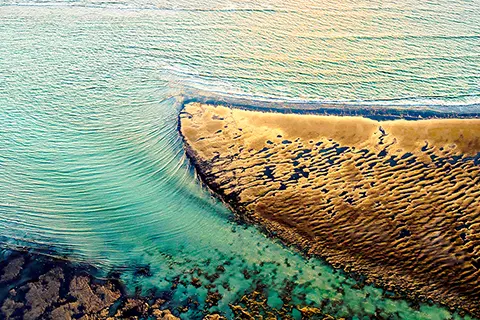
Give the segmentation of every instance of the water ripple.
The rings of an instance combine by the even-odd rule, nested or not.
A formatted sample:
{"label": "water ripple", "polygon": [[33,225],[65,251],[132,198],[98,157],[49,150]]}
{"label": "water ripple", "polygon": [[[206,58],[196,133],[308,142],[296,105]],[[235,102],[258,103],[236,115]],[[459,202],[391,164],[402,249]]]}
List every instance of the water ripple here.
{"label": "water ripple", "polygon": [[[164,275],[176,276],[200,264],[207,268],[207,261],[231,261],[233,268],[226,272],[226,280],[240,292],[252,284],[237,271],[273,262],[276,271],[260,268],[258,277],[266,279],[279,289],[284,280],[296,276],[306,300],[319,304],[325,299],[344,302],[342,307],[329,306],[336,315],[343,316],[352,310],[361,315],[372,316],[364,302],[367,298],[391,313],[417,319],[424,312],[410,309],[404,301],[395,301],[384,298],[381,291],[367,286],[365,290],[352,290],[353,281],[318,261],[308,261],[268,239],[255,228],[239,226],[232,222],[231,213],[199,184],[184,154],[177,130],[177,116],[183,99],[190,97],[255,100],[257,105],[265,103],[348,103],[356,105],[387,104],[414,108],[426,105],[449,111],[456,110],[478,112],[480,103],[479,77],[480,73],[480,23],[475,3],[438,1],[438,5],[419,1],[343,1],[325,4],[314,1],[228,1],[176,1],[161,5],[156,1],[92,1],[26,2],[7,0],[0,5],[0,200],[0,244],[47,249],[109,269],[133,270],[137,264],[148,264],[163,277],[142,280],[142,284],[168,287]],[[436,308],[432,313],[448,319],[448,312]],[[141,280],[131,278],[132,288]]]}

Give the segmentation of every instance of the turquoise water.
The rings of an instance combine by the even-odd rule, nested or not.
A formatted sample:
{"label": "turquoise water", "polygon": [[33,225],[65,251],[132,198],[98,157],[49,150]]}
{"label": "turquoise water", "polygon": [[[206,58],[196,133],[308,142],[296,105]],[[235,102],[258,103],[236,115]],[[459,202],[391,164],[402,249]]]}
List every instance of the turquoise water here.
{"label": "turquoise water", "polygon": [[[169,280],[198,266],[211,273],[221,262],[230,261],[217,283],[227,282],[232,290],[220,289],[224,297],[217,308],[230,316],[228,304],[253,287],[259,278],[271,287],[270,300],[273,306],[286,278],[299,284],[293,293],[297,302],[325,303],[325,311],[338,316],[357,315],[361,318],[371,316],[376,312],[386,317],[416,319],[448,319],[452,314],[445,308],[423,304],[417,310],[404,301],[385,298],[382,290],[367,286],[355,290],[355,281],[315,259],[307,260],[265,236],[255,228],[240,226],[232,220],[231,213],[199,184],[185,156],[177,130],[177,116],[183,99],[197,95],[247,98],[254,100],[345,102],[353,104],[389,104],[415,108],[427,105],[433,108],[466,112],[480,110],[480,18],[478,1],[449,2],[395,1],[342,1],[326,4],[303,1],[266,1],[261,4],[246,1],[162,2],[135,1],[130,3],[97,1],[37,2],[20,3],[8,0],[0,3],[0,240],[3,245],[53,249],[58,253],[108,269],[121,269],[129,286],[169,288]],[[175,291],[175,299],[183,302],[189,295],[203,300],[207,289],[188,286]],[[139,265],[150,265],[153,275],[149,278],[134,277],[130,271]],[[194,309],[183,318],[200,317]],[[244,268],[253,274],[249,280],[243,277]]]}

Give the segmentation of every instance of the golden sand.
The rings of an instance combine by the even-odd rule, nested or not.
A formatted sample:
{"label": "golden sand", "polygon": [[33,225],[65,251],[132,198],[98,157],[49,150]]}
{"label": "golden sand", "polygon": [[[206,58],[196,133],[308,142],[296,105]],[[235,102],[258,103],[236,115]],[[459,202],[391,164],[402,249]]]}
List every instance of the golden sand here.
{"label": "golden sand", "polygon": [[370,280],[389,288],[400,288],[418,297],[427,297],[480,315],[480,171],[480,166],[475,164],[473,159],[480,151],[480,119],[439,119],[412,121],[397,120],[380,122],[360,117],[300,115],[256,112],[197,103],[187,104],[180,116],[180,125],[187,152],[205,183],[213,190],[243,218],[262,225],[288,243],[297,245],[310,254],[319,255],[335,266],[364,274]]}

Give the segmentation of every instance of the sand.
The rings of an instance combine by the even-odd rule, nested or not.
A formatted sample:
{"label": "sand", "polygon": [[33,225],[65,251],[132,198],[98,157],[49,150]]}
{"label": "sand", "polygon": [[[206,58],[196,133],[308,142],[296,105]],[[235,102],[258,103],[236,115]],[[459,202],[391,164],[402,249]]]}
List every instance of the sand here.
{"label": "sand", "polygon": [[244,220],[262,225],[270,233],[310,254],[322,257],[334,266],[363,274],[370,281],[390,289],[400,290],[416,298],[427,298],[480,315],[480,232],[480,119],[448,119],[377,121],[361,117],[349,117],[268,113],[195,103],[188,103],[180,114],[180,128],[187,152],[202,180]]}

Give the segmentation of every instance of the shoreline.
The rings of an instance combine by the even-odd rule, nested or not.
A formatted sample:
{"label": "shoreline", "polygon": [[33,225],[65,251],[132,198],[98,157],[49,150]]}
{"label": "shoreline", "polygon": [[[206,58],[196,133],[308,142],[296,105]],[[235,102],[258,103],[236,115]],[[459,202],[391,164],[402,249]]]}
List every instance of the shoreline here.
{"label": "shoreline", "polygon": [[256,102],[252,101],[247,98],[225,98],[220,96],[216,98],[202,97],[187,98],[182,102],[180,110],[183,110],[185,106],[191,103],[199,103],[217,106],[227,106],[237,109],[249,111],[269,112],[285,114],[290,114],[335,116],[357,116],[379,121],[398,120],[402,119],[413,121],[431,119],[480,119],[480,112],[448,112],[435,110],[434,106],[414,106],[414,108],[408,105],[404,106],[392,105],[375,105],[347,103],[293,102],[261,101]]}
{"label": "shoreline", "polygon": [[[235,185],[234,178],[229,170],[224,168],[230,164],[230,169],[239,171],[237,167],[233,164],[235,156],[242,157],[237,154],[227,153],[227,155],[222,155],[223,147],[216,147],[217,141],[212,137],[214,133],[222,135],[220,125],[215,127],[216,130],[207,130],[201,134],[200,140],[211,138],[211,141],[205,142],[204,147],[210,149],[207,154],[214,157],[209,158],[198,146],[192,146],[192,141],[185,132],[185,124],[182,125],[182,121],[187,121],[196,116],[187,110],[188,106],[195,105],[205,106],[213,115],[212,119],[221,120],[229,116],[227,111],[223,110],[218,113],[212,109],[225,108],[219,105],[211,105],[187,102],[183,106],[180,112],[178,126],[178,130],[183,140],[186,153],[192,164],[199,178],[203,183],[211,192],[231,209],[240,220],[248,223],[257,225],[270,236],[278,238],[287,245],[292,245],[305,255],[310,256],[317,256],[326,259],[327,262],[336,268],[340,268],[348,272],[352,272],[367,276],[367,281],[384,288],[388,290],[399,291],[411,298],[420,300],[431,299],[437,303],[445,304],[448,306],[462,309],[476,316],[480,316],[480,311],[475,302],[477,294],[472,292],[474,300],[465,301],[464,297],[457,298],[438,288],[430,292],[423,289],[421,284],[419,285],[414,282],[418,280],[414,277],[403,275],[402,281],[394,280],[371,271],[360,263],[349,260],[337,248],[334,254],[318,248],[318,246],[312,246],[313,237],[317,236],[307,229],[309,228],[299,228],[297,222],[297,228],[285,217],[276,218],[274,212],[267,215],[257,214],[258,208],[251,207],[251,203],[255,201],[255,192],[249,197],[248,201],[242,200],[240,194],[248,189],[239,187],[234,191],[224,185]],[[242,114],[242,124],[246,124],[250,114],[260,114],[260,112],[236,108],[229,105],[226,109],[231,110],[241,110]],[[478,143],[474,143],[473,148],[478,151],[469,157],[464,157],[465,161],[473,160],[475,164],[480,163],[480,148]],[[268,144],[258,143],[254,148],[256,152],[260,152],[266,148],[268,148]],[[412,146],[407,143],[402,147],[413,150],[407,150],[413,152],[417,146]],[[223,143],[235,145],[234,141],[225,137]],[[239,179],[247,179],[251,186],[255,184],[253,179],[243,176]],[[230,178],[220,178],[211,172],[221,172],[223,176],[227,176]],[[201,131],[206,128],[202,126],[201,122],[197,121],[197,129]],[[268,203],[275,209],[275,198]],[[474,120],[473,127],[476,131],[478,120]],[[422,147],[418,152],[419,159],[426,161],[419,156],[423,149]],[[272,115],[272,113],[263,110],[262,114]],[[257,118],[256,125],[260,126],[263,124]],[[219,168],[215,161],[224,162]],[[387,121],[384,123],[402,123],[395,121]],[[262,162],[258,158],[254,158],[257,164]],[[323,117],[318,115],[306,115],[312,117]],[[457,122],[454,120],[445,120],[451,123]],[[255,157],[255,151],[248,155]],[[295,115],[295,120],[303,115]],[[431,118],[432,122],[438,120],[437,118]],[[272,173],[265,172],[267,176],[271,176]],[[264,157],[273,157],[270,153]],[[254,175],[258,172],[251,172],[250,176]],[[361,249],[357,254],[363,255]],[[202,123],[207,127],[210,123]],[[352,118],[356,118],[347,116],[343,119]],[[466,147],[461,150],[463,152],[469,147]],[[401,237],[407,237],[408,235],[403,234]],[[395,124],[388,129],[395,128]],[[477,293],[477,289],[471,289]],[[242,165],[245,166],[244,158]],[[230,161],[228,165],[223,164]],[[288,201],[289,197],[283,200]],[[474,137],[469,137],[476,141]],[[401,283],[407,281],[408,284]],[[424,148],[429,149],[428,145]],[[204,122],[207,118],[202,119]],[[289,140],[289,144],[293,142]],[[301,220],[305,220],[304,216]],[[275,192],[271,190],[268,192]]]}

